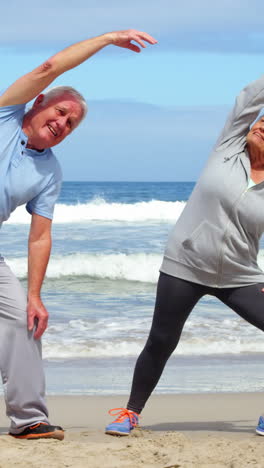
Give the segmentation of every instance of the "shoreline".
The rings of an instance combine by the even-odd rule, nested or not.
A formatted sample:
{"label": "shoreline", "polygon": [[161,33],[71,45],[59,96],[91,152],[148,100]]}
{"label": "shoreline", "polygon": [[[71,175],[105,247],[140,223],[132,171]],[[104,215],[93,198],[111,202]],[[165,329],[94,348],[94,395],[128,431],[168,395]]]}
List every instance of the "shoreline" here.
{"label": "shoreline", "polygon": [[1,459],[1,468],[9,468],[18,464],[23,468],[43,468],[47,465],[51,468],[71,467],[78,468],[134,468],[140,466],[147,468],[199,468],[223,468],[264,467],[259,461],[263,459],[264,451],[264,437],[257,436],[254,431],[259,416],[264,409],[264,395],[260,393],[213,393],[203,394],[152,395],[140,420],[140,427],[134,430],[129,437],[115,437],[104,434],[104,428],[113,418],[107,414],[109,409],[119,407],[126,403],[127,396],[47,396],[51,424],[61,424],[65,429],[65,440],[61,442],[54,440],[41,440],[31,441],[14,439],[4,434],[8,429],[8,419],[4,416],[5,408],[3,398],[0,398],[0,419],[1,435],[0,439]]}
{"label": "shoreline", "polygon": [[[180,394],[196,394],[224,393],[263,392],[263,353],[255,354],[230,355],[183,356],[176,353],[170,357],[154,393],[155,395]],[[47,394],[54,395],[85,395],[93,396],[102,395],[106,396],[117,395],[125,395],[129,393],[137,356],[127,357],[115,357],[82,358],[52,361],[44,360]]]}

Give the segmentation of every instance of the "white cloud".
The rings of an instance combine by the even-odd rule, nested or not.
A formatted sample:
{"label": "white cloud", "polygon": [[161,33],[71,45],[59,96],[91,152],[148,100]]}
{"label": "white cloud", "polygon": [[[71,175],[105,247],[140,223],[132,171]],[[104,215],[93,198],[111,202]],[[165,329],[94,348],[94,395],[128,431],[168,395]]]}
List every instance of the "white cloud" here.
{"label": "white cloud", "polygon": [[126,6],[124,0],[77,0],[70,2],[59,0],[55,1],[47,0],[40,8],[34,0],[10,0],[7,6],[1,6],[1,18],[3,19],[0,30],[0,45],[14,44],[18,47],[37,47],[52,43],[67,43],[115,29],[134,27],[138,29],[145,30],[157,37],[162,45],[184,50],[243,51],[261,51],[263,46],[263,23],[264,5],[262,0],[224,0],[218,1],[206,0],[182,2],[182,0],[135,0]]}

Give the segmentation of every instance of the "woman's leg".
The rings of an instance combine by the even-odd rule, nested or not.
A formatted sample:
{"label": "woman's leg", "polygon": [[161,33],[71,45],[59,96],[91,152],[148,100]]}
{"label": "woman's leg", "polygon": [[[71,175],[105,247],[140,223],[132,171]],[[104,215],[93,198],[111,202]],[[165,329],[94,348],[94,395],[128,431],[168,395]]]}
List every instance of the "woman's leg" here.
{"label": "woman's leg", "polygon": [[131,393],[127,408],[139,414],[142,410],[151,393],[157,384],[167,361],[169,357],[176,347],[179,341],[184,324],[194,306],[201,297],[207,292],[207,288],[203,286],[183,280],[161,273],[157,289],[156,303],[152,325],[148,339],[144,348],[137,361],[134,374]]}
{"label": "woman's leg", "polygon": [[[259,283],[248,286],[237,288],[227,288],[215,292],[215,295],[223,302],[248,322],[264,332],[264,283]],[[259,435],[264,436],[264,416],[260,416],[256,429],[256,433]]]}
{"label": "woman's leg", "polygon": [[234,288],[225,288],[216,290],[215,295],[217,297],[224,303],[236,312],[240,316],[248,322],[263,331],[264,331],[264,283],[259,283],[244,287]]}

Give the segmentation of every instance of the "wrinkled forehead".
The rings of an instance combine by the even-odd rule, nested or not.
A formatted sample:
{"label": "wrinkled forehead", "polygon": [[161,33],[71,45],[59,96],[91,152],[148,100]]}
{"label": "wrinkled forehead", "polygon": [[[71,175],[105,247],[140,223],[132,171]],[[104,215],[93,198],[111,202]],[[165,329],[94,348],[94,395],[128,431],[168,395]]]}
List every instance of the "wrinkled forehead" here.
{"label": "wrinkled forehead", "polygon": [[79,120],[82,118],[83,114],[83,110],[81,105],[77,98],[69,93],[66,92],[62,94],[61,95],[52,97],[45,102],[45,98],[43,103],[45,107],[52,107],[55,105],[59,106],[65,113],[69,113]]}

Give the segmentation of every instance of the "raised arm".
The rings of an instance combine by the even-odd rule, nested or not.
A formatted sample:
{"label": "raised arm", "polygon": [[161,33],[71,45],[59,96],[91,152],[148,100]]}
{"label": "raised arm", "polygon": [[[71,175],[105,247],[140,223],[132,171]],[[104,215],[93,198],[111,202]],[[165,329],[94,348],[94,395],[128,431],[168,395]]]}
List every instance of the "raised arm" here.
{"label": "raised arm", "polygon": [[246,136],[249,130],[250,126],[257,117],[259,113],[264,106],[264,75],[257,80],[247,85],[236,98],[235,104],[229,115],[224,127],[219,137],[215,146],[216,149],[221,150],[221,148],[235,144],[239,144],[244,145]]}
{"label": "raised arm", "polygon": [[[134,30],[128,30],[126,31],[118,31],[104,34],[97,37],[85,40],[74,44],[54,55],[38,67],[20,78],[11,85],[0,98],[0,107],[11,105],[22,104],[26,103],[33,99],[37,96],[59,76],[68,70],[76,67],[88,59],[103,48],[111,44],[137,52],[141,51],[140,47],[145,48],[145,42],[154,45],[157,41],[147,33]],[[131,42],[132,41],[136,42],[138,45]]]}

